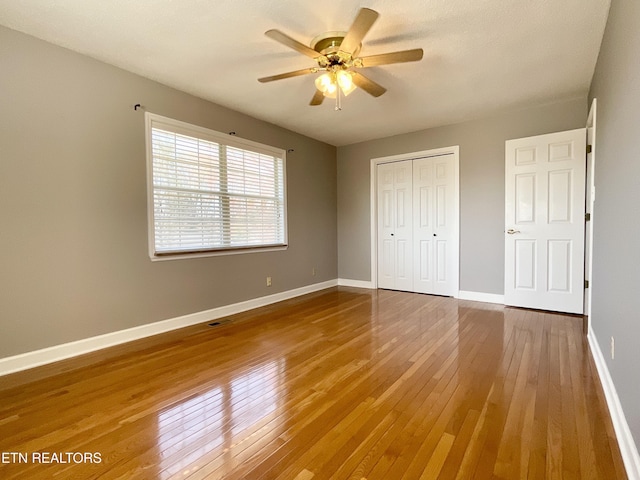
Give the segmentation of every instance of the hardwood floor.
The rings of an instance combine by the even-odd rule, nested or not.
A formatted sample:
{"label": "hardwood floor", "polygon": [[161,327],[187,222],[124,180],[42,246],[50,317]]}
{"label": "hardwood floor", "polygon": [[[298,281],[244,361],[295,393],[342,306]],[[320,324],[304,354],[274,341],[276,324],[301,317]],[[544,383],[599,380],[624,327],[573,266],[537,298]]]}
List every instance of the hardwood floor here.
{"label": "hardwood floor", "polygon": [[[594,366],[582,330],[582,318],[432,296],[338,287],[230,317],[217,327],[199,325],[53,365],[0,378],[0,478],[123,479],[363,479],[627,479]],[[51,463],[54,453],[67,463]]]}

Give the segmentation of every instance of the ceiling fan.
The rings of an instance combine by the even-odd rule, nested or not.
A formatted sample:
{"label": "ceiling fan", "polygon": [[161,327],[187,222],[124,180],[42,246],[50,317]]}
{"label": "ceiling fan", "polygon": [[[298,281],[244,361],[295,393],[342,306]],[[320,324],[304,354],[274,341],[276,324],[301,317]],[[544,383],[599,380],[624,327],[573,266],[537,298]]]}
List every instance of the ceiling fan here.
{"label": "ceiling fan", "polygon": [[358,87],[376,98],[387,92],[385,88],[356,70],[369,67],[422,60],[423,52],[421,48],[362,57],[358,56],[361,48],[362,40],[379,16],[378,12],[367,8],[361,8],[348,32],[335,31],[323,33],[313,39],[308,47],[276,29],[265,31],[266,36],[315,60],[318,66],[257,79],[262,83],[320,72],[326,72],[315,79],[316,91],[309,104],[315,106],[322,104],[325,97],[336,99],[336,110],[341,110],[341,96],[347,96]]}

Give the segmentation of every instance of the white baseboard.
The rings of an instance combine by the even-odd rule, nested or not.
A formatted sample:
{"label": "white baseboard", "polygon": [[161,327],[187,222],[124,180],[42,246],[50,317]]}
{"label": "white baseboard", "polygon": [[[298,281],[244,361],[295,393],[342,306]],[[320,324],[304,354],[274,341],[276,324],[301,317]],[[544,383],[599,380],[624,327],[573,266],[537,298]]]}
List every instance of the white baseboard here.
{"label": "white baseboard", "polygon": [[373,282],[369,281],[365,281],[339,278],[338,281],[338,285],[342,286],[346,286],[359,288],[374,289]]}
{"label": "white baseboard", "polygon": [[589,328],[588,335],[588,340],[604,392],[611,416],[614,428],[628,477],[631,480],[640,480],[640,456],[626,420],[617,392],[595,334],[591,328]]}
{"label": "white baseboard", "polygon": [[0,376],[28,369],[77,356],[105,348],[177,329],[213,320],[292,298],[339,285],[335,279],[237,303],[135,327],[84,339],[0,359]]}
{"label": "white baseboard", "polygon": [[468,300],[488,303],[503,304],[504,306],[504,295],[498,294],[493,294],[480,292],[464,291],[459,291],[457,298],[464,300]]}

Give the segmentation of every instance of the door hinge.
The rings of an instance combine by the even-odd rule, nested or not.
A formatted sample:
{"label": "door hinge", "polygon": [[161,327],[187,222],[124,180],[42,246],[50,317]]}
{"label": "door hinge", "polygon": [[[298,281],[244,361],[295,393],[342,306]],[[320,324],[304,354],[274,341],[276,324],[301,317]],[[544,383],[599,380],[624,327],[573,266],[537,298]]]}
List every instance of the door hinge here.
{"label": "door hinge", "polygon": [[586,280],[584,282],[584,286],[585,290],[587,288],[589,288],[589,282],[590,281]]}
{"label": "door hinge", "polygon": [[587,222],[591,220],[591,214],[589,213],[585,213],[585,221]]}
{"label": "door hinge", "polygon": [[592,153],[592,145],[587,145],[586,148],[586,153],[588,154]]}

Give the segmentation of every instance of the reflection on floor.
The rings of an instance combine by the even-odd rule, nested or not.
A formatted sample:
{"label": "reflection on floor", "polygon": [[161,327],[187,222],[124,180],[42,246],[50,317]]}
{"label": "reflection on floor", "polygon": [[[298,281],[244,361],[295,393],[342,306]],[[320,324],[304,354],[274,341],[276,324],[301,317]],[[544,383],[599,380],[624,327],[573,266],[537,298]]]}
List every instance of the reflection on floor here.
{"label": "reflection on floor", "polygon": [[[188,399],[159,413],[158,418],[159,446],[162,478],[169,478],[181,472],[183,477],[198,470],[204,465],[210,470],[213,466],[212,461],[220,456],[215,453],[221,450],[225,455],[219,458],[216,464],[233,463],[230,452],[238,449],[250,434],[256,435],[256,427],[260,421],[277,409],[279,399],[283,394],[282,377],[284,370],[284,359],[277,359],[253,368],[218,387]],[[264,432],[258,432],[264,438]]]}

